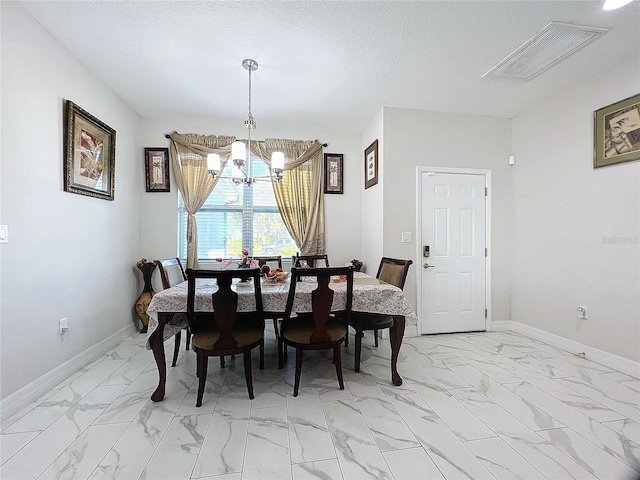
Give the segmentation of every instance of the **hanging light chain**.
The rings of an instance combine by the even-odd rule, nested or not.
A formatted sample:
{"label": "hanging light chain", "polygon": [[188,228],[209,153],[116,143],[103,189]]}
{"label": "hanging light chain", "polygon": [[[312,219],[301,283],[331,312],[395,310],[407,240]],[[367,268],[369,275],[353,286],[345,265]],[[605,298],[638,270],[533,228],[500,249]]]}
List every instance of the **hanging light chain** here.
{"label": "hanging light chain", "polygon": [[253,117],[251,108],[252,104],[252,72],[254,69],[254,64],[257,70],[257,64],[254,60],[249,60],[246,67],[248,71],[249,76],[249,80],[248,84],[249,88],[248,97],[248,119],[245,123],[245,127],[249,129],[256,129],[256,123],[254,117]]}

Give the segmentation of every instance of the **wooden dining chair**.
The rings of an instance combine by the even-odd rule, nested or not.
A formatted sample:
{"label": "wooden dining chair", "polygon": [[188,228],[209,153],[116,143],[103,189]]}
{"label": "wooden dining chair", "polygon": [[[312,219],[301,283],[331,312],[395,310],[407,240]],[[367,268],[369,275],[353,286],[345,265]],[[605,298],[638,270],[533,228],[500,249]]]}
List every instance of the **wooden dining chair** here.
{"label": "wooden dining chair", "polygon": [[[201,407],[208,367],[208,357],[213,356],[222,357],[243,353],[245,377],[249,398],[254,399],[251,357],[251,352],[255,347],[259,347],[259,368],[264,369],[264,323],[260,275],[260,269],[218,270],[209,270],[187,269],[188,286],[187,291],[187,317],[192,334],[192,346],[197,355],[197,372],[199,382],[196,407]],[[215,279],[219,290],[212,294],[213,311],[202,310],[196,306],[196,280],[201,278]],[[232,289],[233,279],[253,281],[247,288],[251,288],[253,300],[245,304],[251,309],[247,311],[239,311],[238,294]]]}
{"label": "wooden dining chair", "polygon": [[[169,258],[171,259],[159,260],[155,260],[154,263],[158,269],[161,279],[163,289],[167,289],[179,284],[187,280],[187,278],[179,258]],[[175,340],[174,353],[172,363],[172,367],[176,366],[177,358],[179,353],[182,329],[175,334]],[[186,332],[186,350],[189,350],[191,334],[187,323],[185,328]],[[186,322],[186,318],[184,314],[176,314],[173,318],[180,317]]]}
{"label": "wooden dining chair", "polygon": [[255,260],[258,260],[260,268],[266,264],[272,269],[277,268],[282,269],[282,258],[279,254],[278,256],[257,256],[251,257]]}
{"label": "wooden dining chair", "polygon": [[[363,332],[369,330],[373,330],[374,334],[374,341],[376,348],[378,345],[378,330],[389,328],[393,326],[394,320],[392,316],[378,314],[358,312],[351,312],[349,325],[355,329],[355,371],[359,372],[360,366],[362,343]],[[376,277],[377,279],[395,286],[403,290],[409,268],[413,262],[410,260],[395,259],[386,257],[382,257]],[[348,346],[348,339],[344,344]]]}
{"label": "wooden dining chair", "polygon": [[299,255],[292,257],[292,265],[295,265],[296,261],[299,260],[302,267],[316,268],[316,266],[321,266],[315,264],[319,261],[323,261],[325,267],[330,267],[328,258],[328,254],[320,254],[318,255]]}
{"label": "wooden dining chair", "polygon": [[[300,381],[303,350],[333,350],[333,358],[340,389],[344,390],[340,345],[343,341],[347,333],[347,327],[353,299],[353,270],[348,267],[320,268],[302,268],[292,267],[290,287],[283,320],[280,329],[280,334],[278,346],[279,367],[284,368],[284,349],[287,345],[296,348],[296,358],[294,392],[294,396],[298,395]],[[311,293],[311,313],[298,314],[292,318],[293,306],[297,288],[304,283],[297,281],[305,277],[314,277],[317,282],[317,288]],[[346,304],[344,309],[337,312],[332,312],[332,305],[335,292],[330,286],[332,276],[346,276]]]}

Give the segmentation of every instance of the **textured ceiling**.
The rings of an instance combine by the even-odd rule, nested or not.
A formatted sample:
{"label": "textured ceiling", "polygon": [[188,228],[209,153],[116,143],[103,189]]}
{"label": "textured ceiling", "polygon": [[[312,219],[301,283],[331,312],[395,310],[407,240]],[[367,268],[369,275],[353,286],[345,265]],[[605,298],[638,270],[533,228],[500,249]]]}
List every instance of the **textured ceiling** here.
{"label": "textured ceiling", "polygon": [[[240,64],[243,58],[254,58],[260,66],[253,76],[253,112],[258,125],[287,126],[303,125],[360,132],[383,106],[506,117],[512,117],[624,62],[640,56],[640,4],[638,0],[617,11],[602,11],[602,1],[357,1],[353,2],[287,1],[84,1],[19,2],[34,18],[141,116],[154,118],[245,119],[247,112],[247,73]],[[598,40],[529,82],[481,76],[552,21],[611,29]]]}

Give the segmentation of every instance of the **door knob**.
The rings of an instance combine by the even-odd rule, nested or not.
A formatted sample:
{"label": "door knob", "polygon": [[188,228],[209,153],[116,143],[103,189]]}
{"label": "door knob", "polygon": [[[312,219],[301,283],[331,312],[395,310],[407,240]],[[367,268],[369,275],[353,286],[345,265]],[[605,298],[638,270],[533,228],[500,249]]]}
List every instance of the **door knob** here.
{"label": "door knob", "polygon": [[423,266],[424,269],[432,268],[435,267],[426,263],[424,263]]}

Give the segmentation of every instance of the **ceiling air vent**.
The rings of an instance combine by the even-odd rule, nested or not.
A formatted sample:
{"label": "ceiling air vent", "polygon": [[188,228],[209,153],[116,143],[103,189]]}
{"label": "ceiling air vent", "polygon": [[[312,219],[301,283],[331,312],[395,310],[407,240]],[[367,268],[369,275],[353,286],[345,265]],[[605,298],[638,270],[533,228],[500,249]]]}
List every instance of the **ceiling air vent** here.
{"label": "ceiling air vent", "polygon": [[534,78],[548,69],[598,38],[609,30],[606,29],[582,26],[555,22],[551,22],[534,36],[494,67],[484,74],[483,78],[488,76],[513,78],[527,80]]}

